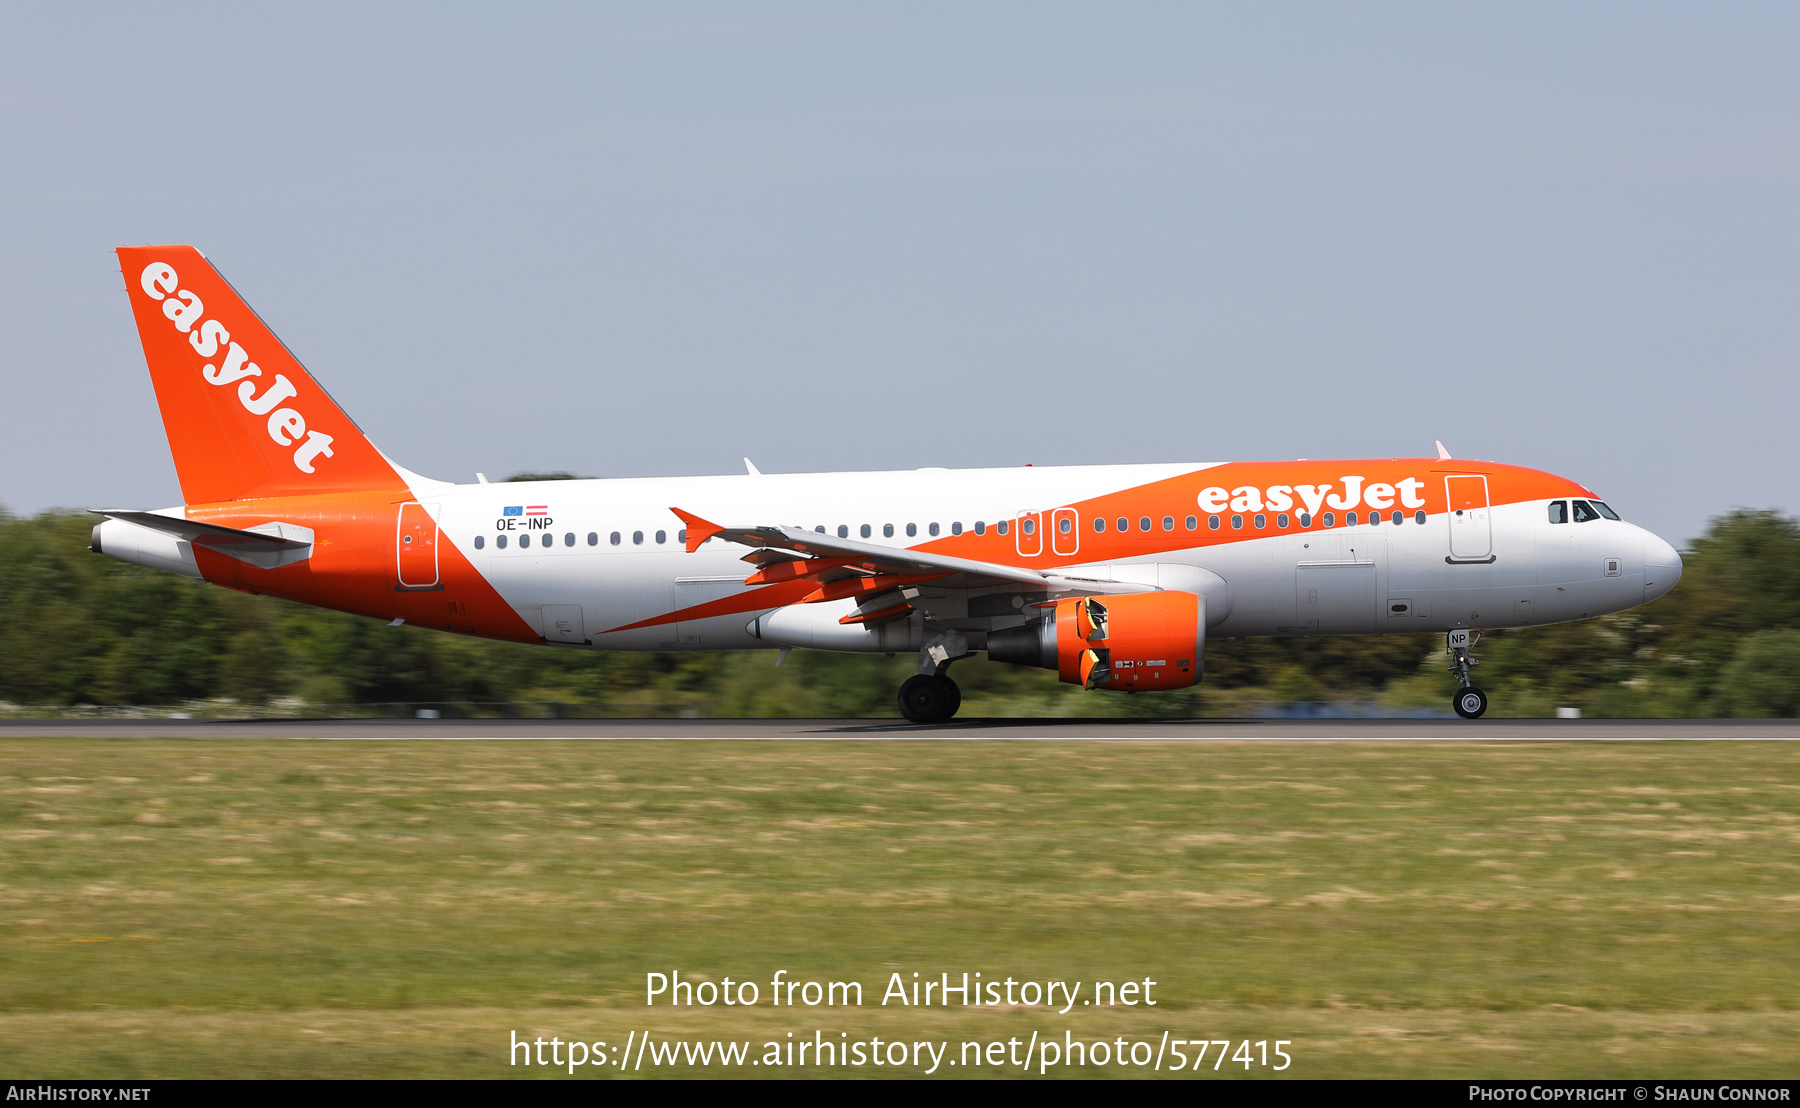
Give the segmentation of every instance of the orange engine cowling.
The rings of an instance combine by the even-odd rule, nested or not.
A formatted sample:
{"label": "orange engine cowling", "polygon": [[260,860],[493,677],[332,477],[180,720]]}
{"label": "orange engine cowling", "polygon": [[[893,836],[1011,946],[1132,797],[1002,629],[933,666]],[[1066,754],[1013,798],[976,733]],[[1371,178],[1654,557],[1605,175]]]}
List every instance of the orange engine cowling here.
{"label": "orange engine cowling", "polygon": [[1031,625],[990,633],[988,648],[990,659],[1057,669],[1061,680],[1089,688],[1137,691],[1183,688],[1198,682],[1202,671],[1206,620],[1204,597],[1190,592],[1162,591],[1058,601],[1049,617]]}

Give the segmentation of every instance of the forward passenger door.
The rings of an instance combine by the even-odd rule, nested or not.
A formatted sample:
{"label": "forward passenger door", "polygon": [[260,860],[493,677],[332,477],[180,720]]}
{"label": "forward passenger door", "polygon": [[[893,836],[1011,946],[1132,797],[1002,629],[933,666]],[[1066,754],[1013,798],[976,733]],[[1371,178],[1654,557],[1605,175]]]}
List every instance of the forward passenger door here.
{"label": "forward passenger door", "polygon": [[1445,477],[1448,508],[1450,556],[1455,561],[1484,561],[1492,558],[1492,538],[1487,480],[1485,475],[1457,475]]}

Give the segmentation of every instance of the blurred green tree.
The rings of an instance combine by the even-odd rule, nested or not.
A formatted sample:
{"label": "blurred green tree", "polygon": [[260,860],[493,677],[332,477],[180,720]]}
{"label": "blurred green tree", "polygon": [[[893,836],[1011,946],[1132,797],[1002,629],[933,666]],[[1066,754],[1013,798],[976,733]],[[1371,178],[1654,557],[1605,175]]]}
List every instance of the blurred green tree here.
{"label": "blurred green tree", "polygon": [[1728,707],[1732,715],[1742,717],[1794,717],[1800,714],[1800,630],[1784,629],[1756,631],[1743,640],[1731,662],[1726,666],[1719,683],[1719,703]]}

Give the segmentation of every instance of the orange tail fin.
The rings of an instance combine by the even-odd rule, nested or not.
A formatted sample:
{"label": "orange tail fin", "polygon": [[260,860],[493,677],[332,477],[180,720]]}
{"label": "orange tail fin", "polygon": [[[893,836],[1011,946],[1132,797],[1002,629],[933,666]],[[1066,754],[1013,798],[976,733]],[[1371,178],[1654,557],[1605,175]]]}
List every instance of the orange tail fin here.
{"label": "orange tail fin", "polygon": [[119,247],[118,255],[185,500],[191,504],[277,496],[406,486],[403,479],[204,256],[190,245]]}

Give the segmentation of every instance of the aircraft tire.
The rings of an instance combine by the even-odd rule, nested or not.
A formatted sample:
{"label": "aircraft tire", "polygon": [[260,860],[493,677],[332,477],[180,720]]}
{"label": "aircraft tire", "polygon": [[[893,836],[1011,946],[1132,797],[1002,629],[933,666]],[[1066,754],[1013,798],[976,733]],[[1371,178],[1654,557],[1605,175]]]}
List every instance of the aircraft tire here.
{"label": "aircraft tire", "polygon": [[1453,699],[1453,707],[1458,715],[1466,719],[1480,718],[1488,708],[1488,698],[1485,692],[1472,686],[1458,690]]}
{"label": "aircraft tire", "polygon": [[947,675],[940,675],[934,679],[941,683],[945,691],[947,707],[941,718],[946,720],[954,717],[960,709],[962,698],[960,687]]}
{"label": "aircraft tire", "polygon": [[920,674],[910,677],[900,687],[898,698],[900,712],[908,720],[915,723],[933,723],[947,718],[954,711],[952,695],[955,686],[945,678]]}

